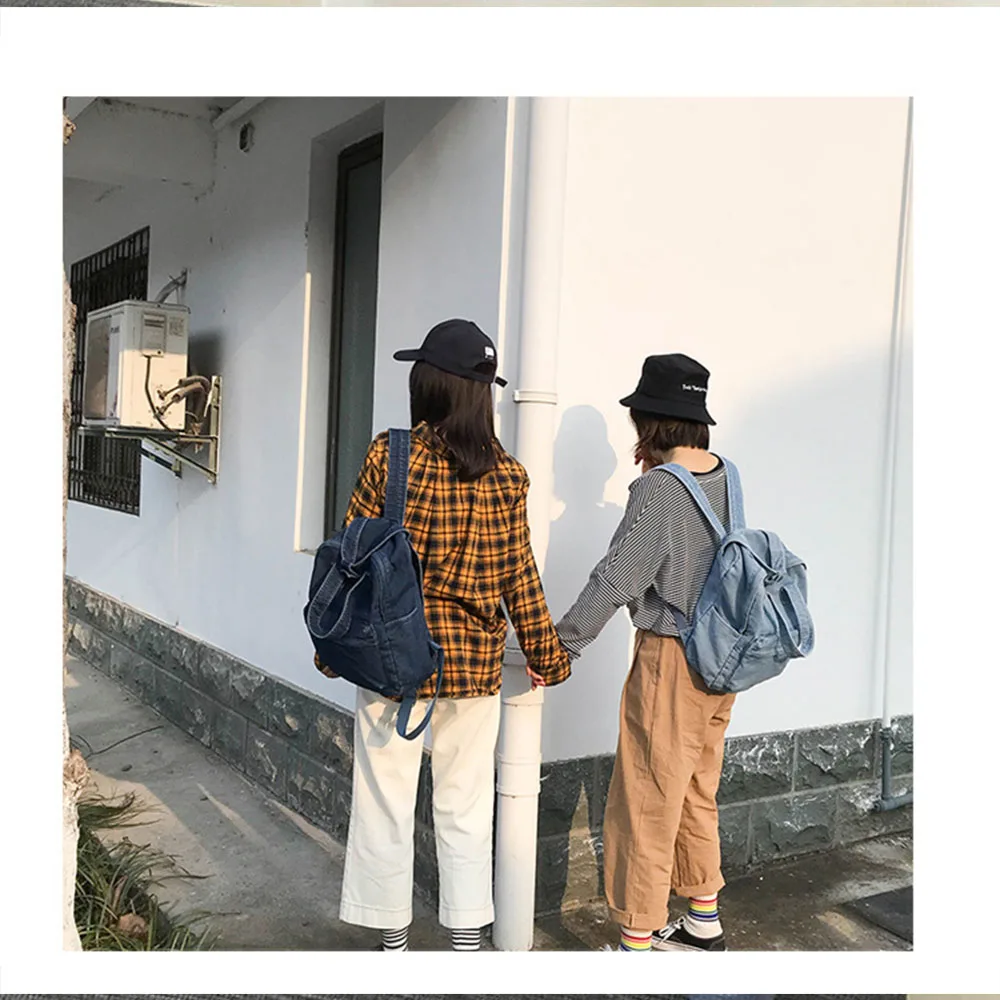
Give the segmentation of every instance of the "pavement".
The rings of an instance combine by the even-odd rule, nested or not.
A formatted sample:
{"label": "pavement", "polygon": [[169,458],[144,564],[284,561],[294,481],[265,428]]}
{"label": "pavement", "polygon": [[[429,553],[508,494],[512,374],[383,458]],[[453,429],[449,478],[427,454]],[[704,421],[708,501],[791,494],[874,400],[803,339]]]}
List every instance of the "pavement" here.
{"label": "pavement", "polygon": [[[98,788],[104,795],[132,792],[149,807],[149,826],[120,831],[134,843],[149,843],[177,859],[197,880],[171,879],[155,891],[158,899],[182,913],[204,913],[219,938],[217,947],[224,950],[364,950],[375,946],[371,931],[341,923],[337,918],[345,849],[333,838],[275,800],[218,757],[106,676],[79,660],[67,661],[66,701],[71,737],[80,744]],[[449,944],[431,911],[416,901],[410,944],[415,950],[445,948]]]}
{"label": "pavement", "polygon": [[[72,737],[82,746],[98,789],[106,794],[133,791],[149,809],[149,825],[123,831],[134,843],[149,843],[177,858],[186,870],[201,878],[169,880],[155,892],[159,899],[182,912],[202,912],[218,936],[218,950],[368,950],[375,946],[373,932],[337,920],[344,850],[333,838],[284,806],[112,680],[79,660],[67,660],[66,703]],[[851,904],[858,899],[912,885],[912,838],[898,835],[778,863],[731,881],[724,891],[723,917],[731,950],[908,951],[910,943],[867,921]],[[535,950],[594,950],[617,939],[602,903],[594,904],[536,921]],[[413,950],[445,950],[450,945],[431,908],[416,900],[409,944]]]}
{"label": "pavement", "polygon": [[[846,905],[857,899],[912,884],[912,837],[896,835],[769,865],[761,871],[731,880],[721,894],[721,910],[729,951],[910,951],[912,944],[865,920]],[[594,904],[536,922],[535,950],[593,950],[617,941],[617,928],[608,921],[603,904]]]}

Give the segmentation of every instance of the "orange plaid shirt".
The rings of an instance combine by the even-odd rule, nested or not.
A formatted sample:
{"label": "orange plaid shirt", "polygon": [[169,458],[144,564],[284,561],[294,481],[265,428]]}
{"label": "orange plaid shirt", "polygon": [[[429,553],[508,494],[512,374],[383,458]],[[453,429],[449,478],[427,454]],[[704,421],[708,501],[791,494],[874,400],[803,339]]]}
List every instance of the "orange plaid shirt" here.
{"label": "orange plaid shirt", "polygon": [[[500,690],[507,621],[501,606],[503,601],[528,664],[551,685],[569,677],[571,663],[556,634],[531,547],[526,507],[529,482],[525,468],[498,445],[498,466],[474,482],[459,481],[448,449],[426,422],[412,429],[405,524],[422,567],[426,619],[432,637],[444,648],[444,673],[440,697],[453,698],[493,695]],[[344,525],[359,516],[375,518],[383,515],[388,459],[388,434],[383,432],[371,443],[348,507]],[[419,697],[433,697],[435,681],[432,676],[417,693]]]}

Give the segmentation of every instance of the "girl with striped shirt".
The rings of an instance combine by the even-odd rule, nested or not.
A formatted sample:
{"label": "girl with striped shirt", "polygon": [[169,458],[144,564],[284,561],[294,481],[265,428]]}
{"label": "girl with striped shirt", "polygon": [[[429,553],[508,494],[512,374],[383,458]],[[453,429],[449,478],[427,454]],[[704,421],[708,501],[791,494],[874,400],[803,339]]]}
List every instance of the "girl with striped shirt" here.
{"label": "girl with striped shirt", "polygon": [[[709,451],[709,425],[715,424],[705,408],[709,371],[683,354],[647,357],[637,390],[623,400],[638,435],[634,455],[644,474],[633,483],[623,520],[576,602],[556,627],[570,658],[575,660],[621,607],[628,606],[637,633],[634,656],[622,695],[618,744],[604,818],[605,892],[610,912],[621,928],[620,950],[634,952],[657,950],[724,951],[725,939],[718,913],[718,893],[724,884],[721,867],[716,798],[721,772],[724,738],[735,696],[710,692],[687,663],[674,616],[674,608],[690,619],[714,558],[716,545],[711,529],[689,493],[673,475],[656,467],[673,461],[691,470],[723,525],[729,527],[726,474],[722,461]],[[668,922],[670,891],[687,899],[687,912],[679,921]]]}

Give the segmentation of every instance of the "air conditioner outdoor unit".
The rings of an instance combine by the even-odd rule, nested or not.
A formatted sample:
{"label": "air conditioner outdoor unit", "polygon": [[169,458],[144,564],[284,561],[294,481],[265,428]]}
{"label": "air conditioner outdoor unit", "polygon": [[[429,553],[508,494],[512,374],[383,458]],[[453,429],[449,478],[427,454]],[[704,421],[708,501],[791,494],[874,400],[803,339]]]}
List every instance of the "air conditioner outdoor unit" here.
{"label": "air conditioner outdoor unit", "polygon": [[136,301],[123,301],[112,306],[89,312],[86,323],[84,365],[83,426],[95,427],[183,432],[185,427],[185,407],[183,402],[170,407],[158,418],[154,408],[161,406],[165,394],[188,375],[189,309],[185,306]]}

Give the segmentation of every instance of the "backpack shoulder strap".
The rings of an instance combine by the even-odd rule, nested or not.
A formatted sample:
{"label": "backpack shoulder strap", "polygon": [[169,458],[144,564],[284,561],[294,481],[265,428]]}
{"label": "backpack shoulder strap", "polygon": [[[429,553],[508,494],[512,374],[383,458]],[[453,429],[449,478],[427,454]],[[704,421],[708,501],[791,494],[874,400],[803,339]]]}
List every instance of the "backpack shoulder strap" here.
{"label": "backpack shoulder strap", "polygon": [[399,735],[405,739],[410,740],[414,739],[422,733],[429,723],[442,686],[444,660],[443,649],[436,647],[437,669],[436,689],[432,699],[428,705],[424,716],[420,723],[411,731],[407,733],[406,729],[415,700],[415,695],[411,694],[404,696],[397,715],[396,730]]}
{"label": "backpack shoulder strap", "polygon": [[677,463],[670,463],[654,467],[655,469],[665,471],[676,477],[687,490],[706,519],[719,540],[725,537],[726,532],[721,522],[711,506],[702,488],[689,470]]}
{"label": "backpack shoulder strap", "polygon": [[410,431],[405,429],[389,429],[389,448],[384,517],[397,524],[403,525],[406,503],[408,479],[408,468],[410,448]]}
{"label": "backpack shoulder strap", "polygon": [[734,531],[746,528],[743,498],[743,494],[740,476],[737,466],[732,462],[720,456],[726,471],[730,530]]}

